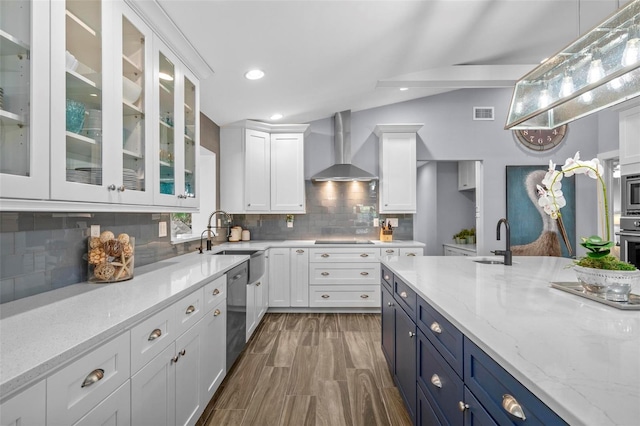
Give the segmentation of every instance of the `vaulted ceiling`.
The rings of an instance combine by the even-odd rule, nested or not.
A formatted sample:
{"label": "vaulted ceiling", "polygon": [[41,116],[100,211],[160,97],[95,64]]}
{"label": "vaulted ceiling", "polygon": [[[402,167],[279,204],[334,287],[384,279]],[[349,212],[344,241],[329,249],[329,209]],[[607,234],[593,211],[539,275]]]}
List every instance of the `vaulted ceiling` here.
{"label": "vaulted ceiling", "polygon": [[[249,1],[181,0],[155,0],[199,53],[213,73],[201,82],[201,111],[221,126],[242,119],[251,119],[269,122],[272,114],[282,113],[282,123],[307,122],[331,116],[334,112],[349,109],[356,111],[395,103],[467,87],[509,87],[543,59],[551,56],[627,2],[623,0],[391,0],[368,1],[346,0]],[[244,73],[251,68],[261,68],[266,74],[262,80],[251,81],[244,78]]]}

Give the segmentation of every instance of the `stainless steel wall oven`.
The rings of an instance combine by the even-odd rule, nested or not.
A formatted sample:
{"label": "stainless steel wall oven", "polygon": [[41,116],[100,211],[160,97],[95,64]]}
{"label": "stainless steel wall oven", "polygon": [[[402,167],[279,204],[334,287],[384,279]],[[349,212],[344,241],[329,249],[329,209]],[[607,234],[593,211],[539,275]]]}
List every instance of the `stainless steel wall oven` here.
{"label": "stainless steel wall oven", "polygon": [[640,217],[640,174],[638,175],[628,175],[622,177],[622,208],[623,216],[636,216]]}
{"label": "stainless steel wall oven", "polygon": [[620,221],[620,226],[621,230],[618,234],[620,238],[620,256],[621,260],[634,264],[636,267],[640,269],[640,216],[630,216],[628,217],[622,217]]}

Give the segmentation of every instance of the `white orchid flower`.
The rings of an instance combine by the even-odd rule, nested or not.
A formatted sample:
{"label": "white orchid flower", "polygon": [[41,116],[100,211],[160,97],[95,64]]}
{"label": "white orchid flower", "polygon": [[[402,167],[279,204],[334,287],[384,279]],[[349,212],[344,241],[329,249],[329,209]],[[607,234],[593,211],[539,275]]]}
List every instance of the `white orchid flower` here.
{"label": "white orchid flower", "polygon": [[597,179],[597,178],[602,176],[604,172],[604,169],[599,160],[600,159],[594,158],[589,163],[589,168],[586,173],[590,178]]}
{"label": "white orchid flower", "polygon": [[579,161],[580,161],[580,155],[578,150],[573,158],[569,157],[565,162],[561,169],[566,177],[570,177],[574,174]]}

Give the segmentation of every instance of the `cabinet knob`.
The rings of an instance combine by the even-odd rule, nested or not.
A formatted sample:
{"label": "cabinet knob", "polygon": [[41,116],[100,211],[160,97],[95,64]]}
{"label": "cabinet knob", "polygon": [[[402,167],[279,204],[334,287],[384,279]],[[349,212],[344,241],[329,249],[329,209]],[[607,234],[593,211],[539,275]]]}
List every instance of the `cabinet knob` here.
{"label": "cabinet knob", "polygon": [[407,253],[407,256],[416,256],[416,254],[414,253]]}
{"label": "cabinet knob", "polygon": [[366,299],[370,296],[366,294],[362,294],[360,297],[363,299]]}
{"label": "cabinet knob", "polygon": [[329,298],[331,296],[327,294],[323,294],[321,297],[325,299]]}
{"label": "cabinet knob", "polygon": [[256,287],[260,286],[261,285],[261,281],[259,281],[256,283]]}
{"label": "cabinet knob", "polygon": [[247,207],[250,207],[251,206],[250,202],[248,205],[247,203]]}
{"label": "cabinet knob", "polygon": [[217,288],[213,290],[212,295],[216,296],[217,295],[220,293],[220,290]]}
{"label": "cabinet knob", "polygon": [[408,332],[410,338],[413,338],[414,337],[416,333],[411,331]]}
{"label": "cabinet knob", "polygon": [[369,255],[365,253],[361,253],[363,254],[360,254],[360,258],[361,257],[365,258],[369,256]]}
{"label": "cabinet knob", "polygon": [[148,338],[148,341],[152,341],[158,338],[162,335],[162,331],[159,329],[154,329]]}
{"label": "cabinet knob", "polygon": [[391,307],[395,305],[391,302],[388,302],[388,306]]}
{"label": "cabinet knob", "polygon": [[299,207],[302,207],[304,205],[300,204],[299,203]]}
{"label": "cabinet knob", "polygon": [[326,253],[325,253],[321,255],[321,257],[326,258],[330,257],[330,255]]}
{"label": "cabinet knob", "polygon": [[329,272],[322,272],[321,274],[322,276],[326,276],[330,275]]}
{"label": "cabinet knob", "polygon": [[401,297],[406,298],[408,297],[408,294],[404,291],[403,290],[400,294]]}
{"label": "cabinet knob", "polygon": [[87,375],[81,386],[83,388],[91,385],[97,382],[103,378],[104,376],[104,370],[102,369],[96,369]]}
{"label": "cabinet knob", "polygon": [[196,310],[194,306],[192,305],[191,305],[186,309],[185,314],[190,314],[194,312]]}
{"label": "cabinet knob", "polygon": [[304,250],[300,249],[297,249],[296,252],[297,253],[301,254],[304,253]]}
{"label": "cabinet knob", "polygon": [[184,194],[179,194],[176,196],[180,199],[185,199],[188,197]]}
{"label": "cabinet knob", "polygon": [[217,308],[214,312],[214,317],[217,316],[219,316],[221,313],[222,312],[218,309]]}
{"label": "cabinet knob", "polygon": [[171,358],[171,363],[174,364],[178,362],[180,355],[177,355]]}
{"label": "cabinet knob", "polygon": [[185,356],[186,352],[186,349],[182,349],[179,353],[180,356]]}
{"label": "cabinet knob", "polygon": [[112,184],[108,186],[107,185],[107,189],[110,191],[112,191],[116,190],[116,185],[114,184]]}
{"label": "cabinet knob", "polygon": [[468,409],[470,408],[468,404],[464,403],[463,401],[459,401],[458,403],[458,407],[459,411],[463,412]]}
{"label": "cabinet knob", "polygon": [[119,186],[117,189],[119,192],[125,192],[125,188],[126,189],[124,185]]}
{"label": "cabinet knob", "polygon": [[523,409],[516,399],[512,395],[504,394],[502,402],[502,407],[506,412],[515,417],[521,420],[527,420]]}
{"label": "cabinet knob", "polygon": [[430,380],[433,385],[438,388],[442,388],[442,383],[438,375],[437,374],[433,374]]}
{"label": "cabinet knob", "polygon": [[388,206],[388,203],[385,203],[385,206]]}
{"label": "cabinet knob", "polygon": [[368,272],[364,271],[359,274],[363,276],[368,276],[369,274]]}
{"label": "cabinet knob", "polygon": [[442,332],[441,326],[437,322],[433,322],[430,326],[430,328],[434,333],[441,334]]}

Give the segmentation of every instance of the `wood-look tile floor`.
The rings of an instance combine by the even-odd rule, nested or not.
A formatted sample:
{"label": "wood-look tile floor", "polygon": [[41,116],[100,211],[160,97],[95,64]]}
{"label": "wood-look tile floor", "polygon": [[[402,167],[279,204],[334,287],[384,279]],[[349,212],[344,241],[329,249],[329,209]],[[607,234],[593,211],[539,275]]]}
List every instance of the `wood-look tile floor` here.
{"label": "wood-look tile floor", "polygon": [[330,426],[411,425],[411,421],[387,367],[386,361],[380,347],[380,314],[266,314],[261,324],[198,422],[197,426],[250,425],[325,425]]}

